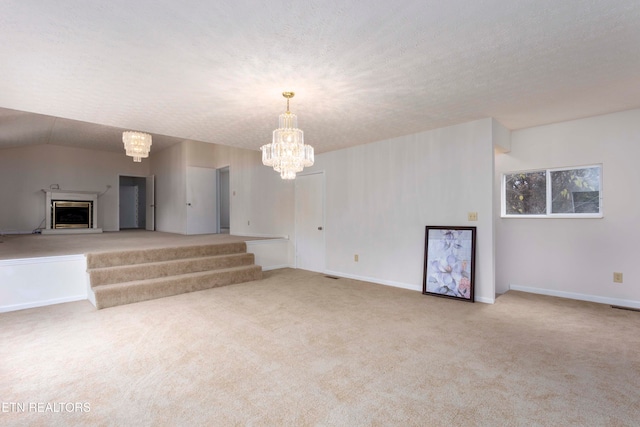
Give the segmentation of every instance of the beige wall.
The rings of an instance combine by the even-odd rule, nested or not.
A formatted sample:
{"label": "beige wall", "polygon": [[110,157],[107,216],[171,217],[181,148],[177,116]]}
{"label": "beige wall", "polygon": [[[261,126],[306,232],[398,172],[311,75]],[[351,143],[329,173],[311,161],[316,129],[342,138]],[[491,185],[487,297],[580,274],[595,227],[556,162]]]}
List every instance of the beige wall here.
{"label": "beige wall", "polygon": [[149,162],[135,163],[123,153],[99,151],[52,145],[34,145],[24,147],[1,149],[0,154],[0,231],[7,233],[28,233],[39,227],[44,227],[45,209],[45,194],[40,190],[49,188],[54,184],[58,184],[60,189],[101,192],[98,202],[98,226],[106,231],[117,230],[119,216],[117,198],[118,174],[141,176],[146,176],[149,172]]}
{"label": "beige wall", "polygon": [[290,236],[293,232],[293,183],[282,180],[273,170],[262,165],[260,151],[242,149],[195,141],[186,141],[155,154],[151,160],[151,172],[156,175],[156,220],[158,230],[179,233],[186,233],[186,167],[199,167],[216,169],[229,166],[230,183],[230,233],[238,235],[274,237]]}
{"label": "beige wall", "polygon": [[[557,295],[612,303],[635,302],[640,306],[640,264],[638,260],[640,236],[640,199],[638,195],[640,180],[640,170],[637,165],[640,154],[640,109],[516,131],[512,132],[511,152],[496,155],[495,189],[500,192],[500,177],[503,172],[596,164],[603,164],[603,203],[604,219],[537,219],[499,218],[500,210],[496,207],[497,243],[497,290],[502,293],[514,285]],[[624,284],[616,284],[612,282],[613,272],[624,272]]]}
{"label": "beige wall", "polygon": [[[478,227],[477,294],[480,299],[491,302],[495,288],[502,293],[513,285],[557,295],[608,302],[640,302],[640,266],[636,261],[640,199],[634,196],[640,174],[636,164],[640,154],[640,109],[511,132],[510,147],[508,133],[491,118],[318,155],[315,166],[304,171],[325,171],[326,183],[326,271],[413,289],[421,289],[425,225],[474,225]],[[45,145],[0,150],[0,232],[29,232],[39,226],[44,216],[44,195],[41,190],[55,183],[68,190],[105,191],[108,184],[113,187],[100,197],[99,226],[108,231],[117,228],[117,175],[156,175],[158,230],[185,233],[185,171],[187,166],[219,168],[229,165],[231,186],[231,231],[235,234],[275,236],[290,236],[294,242],[294,185],[260,163],[260,152],[200,143],[186,142],[155,153],[146,161],[135,163],[123,154]],[[500,174],[509,171],[603,163],[604,219],[503,219],[499,217]],[[612,283],[613,271],[624,273],[624,284]],[[468,211],[479,212],[479,222],[467,222]],[[494,144],[509,152],[494,154]],[[361,255],[358,264],[353,262],[354,253]]]}
{"label": "beige wall", "polygon": [[[425,225],[477,226],[476,299],[485,302],[494,302],[493,208],[493,119],[484,119],[477,121],[318,155],[314,166],[308,170],[324,170],[326,178],[326,269],[334,274],[418,290],[422,290],[425,238]],[[468,221],[467,212],[477,212],[479,221]],[[354,254],[359,254],[359,261],[354,263]]]}
{"label": "beige wall", "polygon": [[282,181],[276,173],[261,164],[260,152],[191,141],[186,141],[154,153],[140,163],[135,163],[123,153],[99,151],[52,145],[38,145],[0,149],[0,233],[29,233],[41,225],[45,214],[45,197],[42,191],[57,183],[64,190],[94,191],[105,192],[99,197],[98,226],[107,231],[118,231],[118,175],[147,176],[153,173],[156,177],[156,228],[161,231],[184,233],[186,229],[186,166],[218,168],[230,166],[231,206],[231,232],[238,234],[272,236],[285,236],[293,233],[293,183]]}
{"label": "beige wall", "polygon": [[150,158],[151,172],[155,177],[155,228],[159,231],[186,234],[186,212],[185,208],[186,198],[186,167],[184,143],[180,143],[153,154]]}

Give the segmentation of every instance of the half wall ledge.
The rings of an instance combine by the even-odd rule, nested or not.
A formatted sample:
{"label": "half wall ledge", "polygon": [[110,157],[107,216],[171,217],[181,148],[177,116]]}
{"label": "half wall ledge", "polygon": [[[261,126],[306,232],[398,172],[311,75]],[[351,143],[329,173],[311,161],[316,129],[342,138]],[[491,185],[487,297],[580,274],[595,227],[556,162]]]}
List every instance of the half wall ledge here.
{"label": "half wall ledge", "polygon": [[101,228],[96,228],[74,229],[53,229],[49,228],[47,229],[42,229],[40,234],[47,235],[59,235],[66,234],[64,235],[77,234],[95,234],[104,232]]}

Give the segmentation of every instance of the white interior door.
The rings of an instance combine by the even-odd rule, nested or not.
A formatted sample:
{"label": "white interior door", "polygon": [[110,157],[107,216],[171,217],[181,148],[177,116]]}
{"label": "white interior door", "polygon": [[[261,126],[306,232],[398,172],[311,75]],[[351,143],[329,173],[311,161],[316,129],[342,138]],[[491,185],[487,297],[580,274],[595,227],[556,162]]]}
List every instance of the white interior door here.
{"label": "white interior door", "polygon": [[209,234],[218,232],[217,205],[217,177],[216,169],[196,167],[187,167],[187,234]]}
{"label": "white interior door", "polygon": [[305,175],[297,175],[295,182],[295,218],[296,252],[296,268],[318,272],[324,272],[325,266],[324,212],[324,173]]}
{"label": "white interior door", "polygon": [[145,214],[146,224],[145,229],[151,231],[155,231],[155,175],[150,176],[146,177],[145,194],[146,192],[146,207]]}

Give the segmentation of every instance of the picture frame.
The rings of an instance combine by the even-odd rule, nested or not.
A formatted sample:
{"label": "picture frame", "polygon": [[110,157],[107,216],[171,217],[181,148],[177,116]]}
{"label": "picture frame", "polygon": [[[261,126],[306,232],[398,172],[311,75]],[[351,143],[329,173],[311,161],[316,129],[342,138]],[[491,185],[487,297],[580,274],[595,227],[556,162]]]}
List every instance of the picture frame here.
{"label": "picture frame", "polygon": [[425,258],[423,274],[423,294],[455,299],[474,303],[474,289],[475,281],[474,277],[475,263],[476,227],[440,226],[425,226]]}

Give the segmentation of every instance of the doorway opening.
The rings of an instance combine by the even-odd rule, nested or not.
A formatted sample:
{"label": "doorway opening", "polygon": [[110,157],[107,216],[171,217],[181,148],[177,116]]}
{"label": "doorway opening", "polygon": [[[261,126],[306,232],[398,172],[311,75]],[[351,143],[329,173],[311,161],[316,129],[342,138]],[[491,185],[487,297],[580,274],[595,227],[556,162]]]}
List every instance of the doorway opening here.
{"label": "doorway opening", "polygon": [[146,202],[147,190],[145,177],[125,176],[119,176],[119,230],[147,229],[146,217],[147,219]]}
{"label": "doorway opening", "polygon": [[217,178],[218,188],[218,213],[219,225],[218,229],[221,234],[230,234],[230,191],[229,166],[217,169],[218,179]]}

